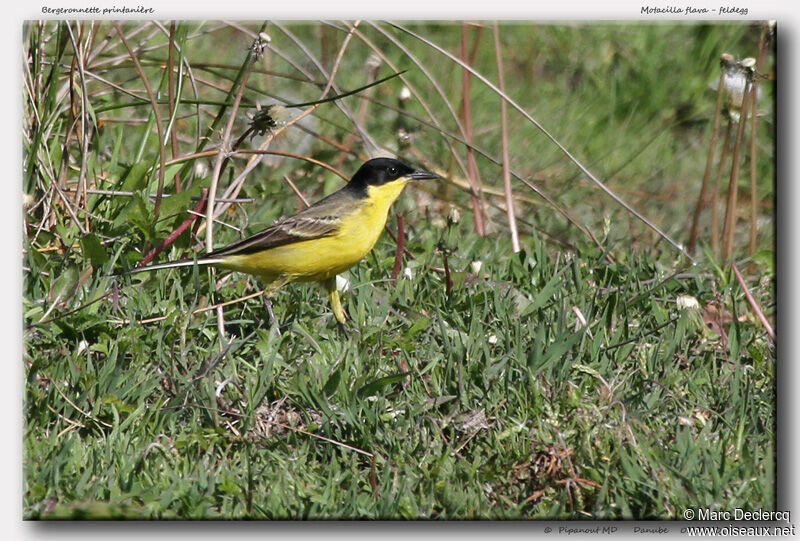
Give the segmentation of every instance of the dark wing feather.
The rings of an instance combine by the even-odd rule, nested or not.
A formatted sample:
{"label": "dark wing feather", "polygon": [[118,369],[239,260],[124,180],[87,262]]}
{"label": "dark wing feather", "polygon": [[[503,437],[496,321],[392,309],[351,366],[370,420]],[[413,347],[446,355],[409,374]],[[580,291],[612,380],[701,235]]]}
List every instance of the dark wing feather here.
{"label": "dark wing feather", "polygon": [[357,203],[341,197],[339,191],[295,215],[281,220],[268,228],[247,238],[205,255],[203,259],[223,256],[242,255],[253,253],[293,243],[321,238],[335,234],[339,229],[342,216],[352,211]]}

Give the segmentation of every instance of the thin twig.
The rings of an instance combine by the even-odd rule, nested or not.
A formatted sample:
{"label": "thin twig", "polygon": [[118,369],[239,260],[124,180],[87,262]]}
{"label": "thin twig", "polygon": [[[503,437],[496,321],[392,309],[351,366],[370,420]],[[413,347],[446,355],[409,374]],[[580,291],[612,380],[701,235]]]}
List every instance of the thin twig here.
{"label": "thin twig", "polygon": [[[511,185],[510,162],[508,132],[507,105],[505,100],[501,99],[501,131],[503,170],[503,176],[505,193],[506,207],[512,244],[512,248],[515,253],[520,251],[520,246],[515,215],[513,191]],[[505,84],[502,55],[498,23],[496,21],[493,28],[497,67],[499,84],[501,92],[505,93]]]}
{"label": "thin twig", "polygon": [[[171,21],[169,29],[168,60],[167,66],[168,70],[168,95],[170,118],[175,114],[176,105],[176,94],[175,65],[174,55],[176,48],[176,21]],[[179,153],[177,134],[177,130],[170,130],[171,148],[172,157],[175,158]],[[180,172],[177,172],[174,177],[175,189],[175,193],[180,193],[182,189]]]}
{"label": "thin twig", "polygon": [[[247,63],[236,93],[228,121],[222,135],[220,147],[216,156],[212,173],[209,191],[209,200],[207,208],[206,232],[205,241],[207,254],[214,250],[214,214],[216,203],[216,193],[224,167],[228,162],[227,152],[229,148],[232,131],[251,70],[255,61],[254,52],[249,52],[245,61]],[[217,326],[219,331],[221,351],[224,347],[223,340],[225,334],[224,313],[221,307],[217,309]]]}
{"label": "thin twig", "polygon": [[82,310],[89,306],[106,298],[111,295],[112,295],[113,291],[109,291],[109,292],[72,310],[63,313],[46,320],[35,322],[28,323],[27,326],[32,327],[45,325]]}
{"label": "thin twig", "polygon": [[[486,235],[484,220],[485,213],[482,199],[481,182],[476,160],[471,148],[473,137],[471,110],[471,82],[470,71],[464,67],[462,71],[462,120],[464,124],[466,141],[471,144],[466,147],[467,157],[467,175],[471,188],[471,202],[476,233],[482,237]],[[461,54],[465,62],[468,58],[468,48],[467,44],[468,30],[467,23],[463,21],[461,35]],[[476,40],[481,37],[477,35]]]}
{"label": "thin twig", "polygon": [[[139,195],[138,192],[114,190],[94,189],[90,189],[86,192],[92,195],[104,195],[126,197],[131,197],[135,195]],[[246,203],[252,203],[256,201],[254,198],[222,199],[218,198],[217,201],[222,202],[239,204]],[[197,201],[202,200],[202,196],[192,196],[190,200]],[[178,194],[164,194],[163,197],[167,198],[176,196]],[[157,194],[147,194],[147,197],[155,198]],[[72,193],[76,190],[68,189],[64,192]]]}
{"label": "thin twig", "polygon": [[213,235],[216,198],[216,193],[223,167],[227,162],[227,152],[231,137],[233,126],[236,120],[239,108],[246,85],[248,79],[254,62],[252,51],[246,59],[247,65],[236,93],[228,121],[222,135],[220,147],[217,151],[211,178],[209,193],[209,202],[207,207],[206,236],[206,251],[210,253],[214,248],[214,239]]}
{"label": "thin twig", "polygon": [[158,143],[160,160],[159,167],[157,197],[154,203],[153,220],[154,222],[158,221],[160,211],[161,199],[163,193],[165,178],[166,151],[164,146],[162,121],[158,109],[157,100],[155,95],[144,72],[137,56],[129,44],[119,23],[114,20],[113,24],[123,44],[127,50],[142,81],[145,87],[152,106],[158,134]]}
{"label": "thin twig", "polygon": [[[753,82],[753,91],[751,118],[750,149],[750,227],[749,248],[748,253],[751,257],[756,251],[758,231],[758,222],[757,165],[757,123],[758,117],[757,110],[758,88],[758,77]],[[755,69],[758,74],[764,67],[766,52],[766,36],[768,27],[768,23],[763,23],[759,40],[758,57]]]}
{"label": "thin twig", "polygon": [[208,189],[203,187],[200,200],[194,211],[187,219],[158,245],[154,248],[139,262],[138,267],[142,267],[148,264],[160,253],[177,239],[201,214],[205,206]]}
{"label": "thin twig", "polygon": [[750,292],[735,262],[731,261],[731,266],[735,273],[736,277],[744,292],[749,304],[771,338],[774,343],[776,339],[774,331],[772,327],[760,308],[757,302]]}
{"label": "thin twig", "polygon": [[303,209],[308,208],[310,204],[306,197],[303,194],[297,187],[288,175],[284,175],[284,179],[290,187],[301,202],[303,206]]}
{"label": "thin twig", "polygon": [[711,244],[714,255],[718,257],[720,254],[719,213],[719,194],[722,175],[725,169],[725,165],[728,160],[729,152],[733,130],[733,125],[729,116],[723,144],[723,148],[712,188],[711,203],[712,214],[711,231]]}
{"label": "thin twig", "polygon": [[98,423],[108,428],[112,428],[114,426],[94,416],[90,413],[85,411],[78,406],[68,397],[64,393],[60,388],[60,385],[55,384],[54,387],[57,392],[61,395],[64,400],[76,410],[85,416],[93,421]]}
{"label": "thin twig", "polygon": [[318,434],[313,433],[297,427],[293,427],[276,421],[269,421],[270,424],[315,438],[355,452],[369,457],[374,458],[374,454],[342,442],[337,441]]}
{"label": "thin twig", "polygon": [[738,184],[740,165],[740,158],[741,148],[747,117],[752,100],[752,83],[748,77],[742,100],[742,103],[733,152],[727,204],[722,236],[722,258],[724,262],[730,260],[732,255],[737,212]]}
{"label": "thin twig", "polygon": [[[82,202],[88,212],[88,198],[85,193],[88,188],[87,181],[87,162],[89,154],[89,127],[87,126],[88,108],[88,99],[86,83],[86,77],[84,71],[85,60],[83,47],[81,45],[81,39],[83,31],[83,23],[79,24],[80,32],[77,40],[68,21],[66,25],[75,53],[75,59],[80,77],[81,94],[80,125],[81,127],[79,141],[81,144],[81,164],[79,176],[79,184],[82,194],[76,191],[76,198],[75,203],[79,208]],[[88,216],[85,216],[85,225],[87,232],[90,227]]]}
{"label": "thin twig", "polygon": [[[258,296],[264,294],[265,290],[260,290],[258,291],[239,298],[196,309],[191,312],[191,315],[195,315],[245,301]],[[166,320],[169,316],[159,316],[151,318],[135,321],[139,324],[146,324],[158,322]],[[125,319],[115,320],[115,322],[120,325],[125,325],[130,324],[133,320]]]}
{"label": "thin twig", "polygon": [[293,158],[311,163],[323,168],[333,173],[346,181],[349,179],[343,172],[327,163],[308,156],[290,152],[275,150],[247,149],[241,149],[235,152],[236,155],[261,155],[266,154]]}
{"label": "thin twig", "polygon": [[[693,217],[689,240],[687,250],[693,254],[695,249],[697,239],[699,219],[702,210],[707,203],[707,194],[709,182],[720,130],[722,98],[725,85],[725,67],[722,65],[719,79],[715,109],[713,131],[711,139],[700,193]],[[723,63],[727,57],[723,54]]]}

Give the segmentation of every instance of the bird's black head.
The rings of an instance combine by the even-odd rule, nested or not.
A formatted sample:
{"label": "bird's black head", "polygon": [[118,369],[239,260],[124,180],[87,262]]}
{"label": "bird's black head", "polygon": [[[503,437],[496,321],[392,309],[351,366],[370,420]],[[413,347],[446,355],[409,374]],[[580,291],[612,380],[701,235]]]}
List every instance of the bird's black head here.
{"label": "bird's black head", "polygon": [[421,180],[425,179],[438,178],[437,175],[421,170],[415,169],[398,160],[390,158],[375,158],[364,163],[355,174],[352,178],[349,184],[349,188],[357,191],[366,195],[368,186],[380,186],[400,179],[413,180]]}

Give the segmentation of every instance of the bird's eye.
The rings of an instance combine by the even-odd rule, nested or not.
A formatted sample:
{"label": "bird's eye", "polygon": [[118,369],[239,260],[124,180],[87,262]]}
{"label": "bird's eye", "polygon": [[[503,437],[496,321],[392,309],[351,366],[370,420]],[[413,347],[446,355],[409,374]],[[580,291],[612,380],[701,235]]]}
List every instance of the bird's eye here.
{"label": "bird's eye", "polygon": [[390,167],[388,170],[389,175],[394,176],[398,175],[398,171],[396,167]]}

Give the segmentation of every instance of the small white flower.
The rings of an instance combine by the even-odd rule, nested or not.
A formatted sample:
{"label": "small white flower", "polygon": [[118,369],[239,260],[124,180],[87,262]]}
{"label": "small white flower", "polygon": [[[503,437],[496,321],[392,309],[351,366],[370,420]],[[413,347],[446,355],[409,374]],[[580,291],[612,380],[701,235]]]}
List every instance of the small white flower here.
{"label": "small white flower", "polygon": [[677,296],[676,301],[677,306],[679,310],[698,310],[700,306],[698,301],[694,296],[682,294]]}
{"label": "small white flower", "polygon": [[472,261],[470,265],[472,270],[473,274],[479,274],[481,270],[482,266],[482,261],[478,260],[474,260],[476,261]]}
{"label": "small white flower", "polygon": [[494,345],[498,343],[498,337],[495,335],[493,334],[488,337],[488,342],[490,345]]}
{"label": "small white flower", "polygon": [[402,101],[406,101],[411,98],[411,93],[410,89],[406,86],[405,86],[401,89],[400,93],[399,98]]}
{"label": "small white flower", "polygon": [[756,64],[756,59],[751,57],[747,57],[740,62],[743,67],[748,68],[754,67]]}
{"label": "small white flower", "polygon": [[196,177],[200,178],[204,178],[208,173],[208,166],[204,160],[197,160],[194,165],[194,173]]}
{"label": "small white flower", "polygon": [[336,277],[336,286],[337,290],[341,293],[346,293],[349,291],[351,284],[350,280],[338,275]]}
{"label": "small white flower", "polygon": [[403,276],[404,278],[409,280],[413,280],[413,270],[409,267],[405,267],[403,271]]}

